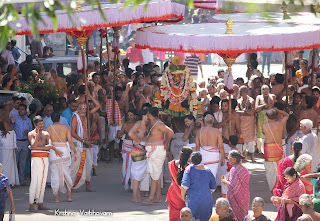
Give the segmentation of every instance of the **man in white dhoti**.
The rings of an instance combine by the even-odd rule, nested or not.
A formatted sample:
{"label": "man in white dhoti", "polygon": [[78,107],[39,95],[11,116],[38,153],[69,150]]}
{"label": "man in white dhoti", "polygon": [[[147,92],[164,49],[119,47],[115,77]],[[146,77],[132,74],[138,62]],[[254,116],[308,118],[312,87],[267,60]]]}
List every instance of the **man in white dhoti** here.
{"label": "man in white dhoti", "polygon": [[185,132],[182,138],[182,141],[186,141],[188,143],[185,145],[191,147],[195,152],[196,146],[196,136],[199,132],[201,127],[201,123],[202,119],[199,118],[196,122],[196,120],[193,115],[187,115],[186,117],[185,115],[184,122],[186,127]]}
{"label": "man in white dhoti", "polygon": [[68,127],[59,123],[60,119],[60,113],[54,112],[51,116],[52,122],[54,123],[45,129],[49,133],[52,143],[52,145],[63,153],[62,157],[57,156],[53,150],[50,150],[50,159],[51,181],[51,186],[53,193],[55,197],[54,202],[59,202],[59,190],[64,194],[68,193],[68,202],[72,202],[71,193],[71,189],[73,185],[71,177],[71,172],[70,168],[71,164],[70,146],[74,154],[74,161],[77,161],[77,156],[76,151],[71,135],[70,131]]}
{"label": "man in white dhoti", "polygon": [[[19,179],[16,160],[15,149],[17,148],[16,139],[16,134],[13,128],[9,119],[9,114],[10,112],[13,108],[13,100],[10,98],[5,100],[5,107],[0,110],[0,122],[1,126],[0,135],[0,161],[3,165],[3,172],[7,177],[9,180],[10,185],[19,185]],[[12,116],[11,118],[14,123],[14,119]]]}
{"label": "man in white dhoti", "polygon": [[[264,149],[264,156],[265,160],[264,164],[265,168],[266,176],[270,191],[274,189],[278,177],[277,174],[277,167],[284,156],[284,152],[283,148],[282,143],[283,128],[286,127],[286,123],[288,119],[289,114],[283,111],[276,109],[268,109],[266,113],[267,119],[267,123],[262,125],[262,131],[265,136]],[[277,119],[278,114],[283,118]]]}
{"label": "man in white dhoti", "polygon": [[[71,134],[73,138],[77,141],[76,150],[77,148],[77,160],[71,163],[71,176],[73,184],[73,189],[77,189],[85,183],[86,185],[86,191],[91,192],[95,191],[91,189],[90,185],[92,166],[92,161],[90,152],[87,148],[92,146],[91,142],[89,138],[86,113],[87,107],[85,103],[82,102],[78,104],[78,113],[74,113],[71,122]],[[100,107],[100,105],[95,103],[96,106],[91,110],[90,109],[89,114],[95,113]],[[89,94],[88,97],[93,99]]]}
{"label": "man in white dhoti", "polygon": [[[152,204],[155,202],[161,202],[161,181],[160,177],[162,173],[163,166],[166,156],[170,156],[169,144],[171,140],[173,135],[173,131],[167,126],[158,118],[159,114],[159,108],[153,107],[148,110],[148,120],[150,123],[150,129],[147,136],[146,140],[147,162],[147,171],[150,176],[152,180],[151,185],[150,195],[148,199],[147,199],[142,202],[148,204]],[[156,199],[153,197],[156,196]]]}
{"label": "man in white dhoti", "polygon": [[[219,163],[219,160],[222,167],[225,163],[225,157],[224,159],[225,154],[223,142],[222,137],[222,135],[219,129],[213,127],[214,119],[214,118],[211,114],[207,114],[204,120],[204,127],[200,129],[200,131],[196,137],[196,151],[200,151],[202,155],[202,164],[203,164],[209,168],[216,178]],[[220,153],[222,157],[220,161]]]}
{"label": "man in white dhoti", "polygon": [[146,172],[147,168],[146,151],[144,145],[145,145],[146,135],[147,128],[146,127],[148,121],[147,114],[147,110],[140,110],[138,114],[139,120],[134,125],[129,132],[128,135],[133,141],[133,145],[131,148],[131,157],[132,161],[131,168],[131,175],[133,182],[133,193],[131,201],[136,202],[142,202],[141,198],[140,191],[149,191],[149,177]]}
{"label": "man in white dhoti", "polygon": [[122,169],[122,174],[123,176],[122,181],[122,185],[124,185],[125,190],[127,190],[129,186],[128,182],[131,177],[131,165],[132,161],[131,156],[131,150],[133,146],[133,142],[129,136],[128,134],[131,129],[135,125],[136,121],[136,114],[135,110],[129,110],[127,116],[127,120],[124,124],[121,129],[117,131],[117,135],[118,139],[120,139],[124,136],[125,136],[122,143],[122,152],[121,150],[123,160]]}
{"label": "man in white dhoti", "polygon": [[30,205],[29,209],[30,213],[35,211],[34,204],[35,202],[38,206],[38,210],[47,210],[49,209],[43,206],[43,201],[46,184],[48,169],[49,159],[48,159],[51,149],[54,150],[56,155],[60,157],[64,154],[61,151],[52,146],[52,145],[49,133],[43,130],[44,124],[43,120],[41,116],[36,116],[33,121],[36,128],[28,133],[28,137],[30,144],[29,148],[31,149],[31,181],[29,191],[29,201]]}
{"label": "man in white dhoti", "polygon": [[319,161],[320,151],[320,147],[318,144],[318,137],[313,131],[312,133],[313,122],[309,119],[304,119],[300,121],[300,129],[304,135],[302,138],[301,143],[302,141],[302,154],[308,154],[312,156],[312,160],[311,167],[312,172],[316,172],[316,169],[318,165]]}

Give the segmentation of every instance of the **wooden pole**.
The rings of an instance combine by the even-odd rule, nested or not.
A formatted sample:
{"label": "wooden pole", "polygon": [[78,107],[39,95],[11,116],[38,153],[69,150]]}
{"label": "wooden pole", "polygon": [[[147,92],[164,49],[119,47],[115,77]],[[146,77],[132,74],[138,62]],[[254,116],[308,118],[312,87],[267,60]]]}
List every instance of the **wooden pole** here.
{"label": "wooden pole", "polygon": [[108,37],[108,30],[106,27],[106,45],[107,49],[108,61],[109,69],[109,73],[111,73],[111,68],[110,55],[110,51]]}
{"label": "wooden pole", "polygon": [[89,37],[88,40],[86,42],[86,56],[87,66],[89,63],[88,57],[89,55]]}
{"label": "wooden pole", "polygon": [[310,86],[310,90],[312,89],[313,85],[313,81],[314,75],[313,77],[314,73],[314,66],[316,53],[314,52],[316,51],[314,47],[312,50],[312,58],[311,71],[311,75]]}
{"label": "wooden pole", "polygon": [[288,72],[287,68],[287,56],[288,58],[287,53],[289,52],[285,51],[284,54],[285,56],[284,60],[285,58],[285,76],[284,80],[285,78],[284,84],[286,95],[285,94],[286,98],[285,108],[287,111],[288,105],[288,88],[287,84],[288,80],[288,73],[290,74],[290,72]]}
{"label": "wooden pole", "polygon": [[101,40],[100,45],[100,73],[101,81],[99,82],[102,82],[102,46],[103,36],[100,32],[100,42]]}
{"label": "wooden pole", "polygon": [[115,93],[116,77],[116,71],[117,67],[116,69],[117,56],[117,52],[115,50],[114,55],[114,74],[113,78],[114,76],[113,81],[113,122],[115,125]]}
{"label": "wooden pole", "polygon": [[81,51],[83,67],[83,73],[85,85],[85,94],[86,92],[85,100],[87,108],[87,131],[88,139],[91,140],[90,133],[90,118],[89,109],[88,98],[87,94],[89,94],[90,93],[88,89],[88,78],[86,70],[85,59],[84,44],[81,44]]}
{"label": "wooden pole", "polygon": [[[232,111],[231,98],[231,94],[229,94],[229,117],[231,117]],[[230,137],[233,133],[232,132],[231,122],[231,118],[229,121],[229,129],[228,127],[229,131],[229,135]],[[231,66],[228,66],[229,73],[229,77],[233,75],[232,74]]]}

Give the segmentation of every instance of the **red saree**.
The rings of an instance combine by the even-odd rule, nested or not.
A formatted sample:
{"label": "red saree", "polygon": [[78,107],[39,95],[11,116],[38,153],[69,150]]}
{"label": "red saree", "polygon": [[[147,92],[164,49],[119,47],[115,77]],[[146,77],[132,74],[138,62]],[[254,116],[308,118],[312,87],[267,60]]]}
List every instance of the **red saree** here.
{"label": "red saree", "polygon": [[177,180],[177,172],[179,168],[175,165],[175,160],[171,160],[168,164],[169,171],[171,176],[172,182],[168,190],[166,201],[168,202],[169,216],[169,220],[172,221],[180,221],[180,211],[184,206],[185,208],[185,202],[182,198],[181,193],[181,187],[178,185]]}

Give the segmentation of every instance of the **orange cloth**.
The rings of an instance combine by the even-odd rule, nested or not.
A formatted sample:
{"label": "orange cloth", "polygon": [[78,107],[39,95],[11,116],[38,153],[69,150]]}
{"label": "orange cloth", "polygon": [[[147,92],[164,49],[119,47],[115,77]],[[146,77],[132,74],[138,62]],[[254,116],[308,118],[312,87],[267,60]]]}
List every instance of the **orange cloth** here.
{"label": "orange cloth", "polygon": [[275,162],[281,160],[283,155],[283,148],[282,144],[270,143],[264,143],[264,157],[266,161],[271,162]]}

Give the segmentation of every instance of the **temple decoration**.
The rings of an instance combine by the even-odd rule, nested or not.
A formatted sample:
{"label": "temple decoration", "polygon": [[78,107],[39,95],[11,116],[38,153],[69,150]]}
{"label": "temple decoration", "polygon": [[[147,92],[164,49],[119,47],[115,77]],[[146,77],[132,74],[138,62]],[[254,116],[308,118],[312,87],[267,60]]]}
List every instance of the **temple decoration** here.
{"label": "temple decoration", "polygon": [[172,60],[172,64],[168,67],[166,69],[162,78],[160,89],[159,93],[155,95],[154,101],[154,105],[167,114],[174,117],[183,117],[189,114],[197,115],[197,100],[195,83],[193,82],[193,78],[189,69],[186,65],[179,65],[181,61],[181,57],[175,56]]}

